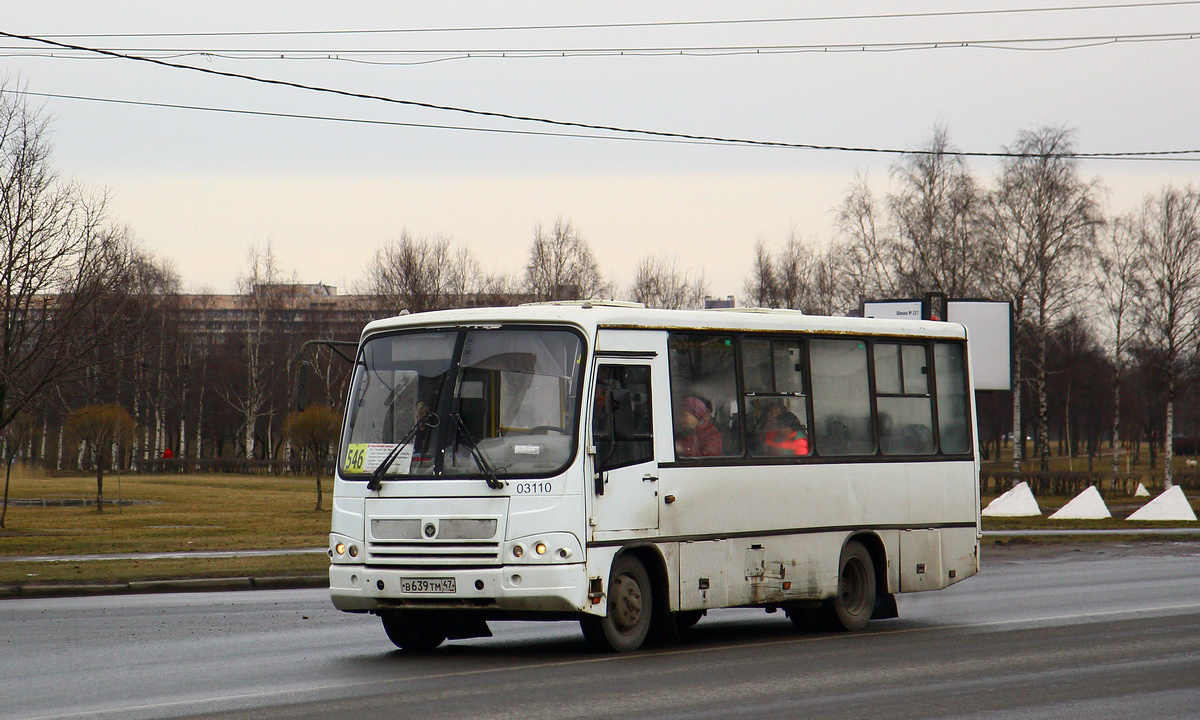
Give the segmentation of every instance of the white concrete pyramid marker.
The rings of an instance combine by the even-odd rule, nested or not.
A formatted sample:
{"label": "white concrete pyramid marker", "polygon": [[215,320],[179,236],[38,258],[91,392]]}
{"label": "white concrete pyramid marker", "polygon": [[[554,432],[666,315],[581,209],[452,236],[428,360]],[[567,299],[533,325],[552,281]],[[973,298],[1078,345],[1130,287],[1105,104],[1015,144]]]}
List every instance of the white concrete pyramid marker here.
{"label": "white concrete pyramid marker", "polygon": [[1135,497],[1150,497],[1151,495],[1149,491],[1146,488],[1143,483],[1139,482],[1134,494]]}
{"label": "white concrete pyramid marker", "polygon": [[996,498],[982,511],[982,515],[992,517],[1023,517],[1040,516],[1041,512],[1029,486],[1027,482],[1021,482],[1008,491]]}
{"label": "white concrete pyramid marker", "polygon": [[1076,520],[1108,518],[1112,515],[1095,486],[1090,486],[1056,512],[1050,515],[1048,519],[1076,519]]}
{"label": "white concrete pyramid marker", "polygon": [[1176,485],[1165,491],[1128,517],[1127,519],[1133,521],[1196,521],[1197,517],[1187,500],[1180,486]]}

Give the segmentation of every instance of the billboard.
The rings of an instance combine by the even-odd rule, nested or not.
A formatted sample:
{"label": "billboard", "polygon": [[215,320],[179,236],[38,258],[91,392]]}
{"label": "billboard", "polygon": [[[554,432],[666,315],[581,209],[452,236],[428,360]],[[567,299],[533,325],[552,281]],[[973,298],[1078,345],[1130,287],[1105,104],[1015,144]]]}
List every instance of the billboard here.
{"label": "billboard", "polygon": [[945,320],[962,324],[967,328],[970,346],[971,370],[976,390],[991,390],[1010,391],[1012,387],[1012,363],[1013,349],[1011,303],[1004,301],[946,299],[942,296],[933,295],[921,300],[889,300],[867,301],[863,302],[863,316],[884,319],[942,319],[939,308],[945,307]]}

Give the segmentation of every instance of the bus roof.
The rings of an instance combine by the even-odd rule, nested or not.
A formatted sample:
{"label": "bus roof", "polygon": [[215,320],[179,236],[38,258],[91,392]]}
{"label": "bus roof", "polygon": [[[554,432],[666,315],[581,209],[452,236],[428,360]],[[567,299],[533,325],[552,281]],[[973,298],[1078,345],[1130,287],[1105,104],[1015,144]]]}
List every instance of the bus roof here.
{"label": "bus roof", "polygon": [[787,309],[743,308],[699,310],[671,310],[646,308],[637,304],[606,301],[574,301],[530,304],[513,307],[490,307],[434,311],[402,315],[373,321],[364,328],[363,334],[413,327],[505,323],[564,323],[578,326],[590,334],[601,328],[747,332],[757,331],[868,335],[907,337],[962,339],[966,337],[965,327],[957,323],[934,321],[818,316]]}

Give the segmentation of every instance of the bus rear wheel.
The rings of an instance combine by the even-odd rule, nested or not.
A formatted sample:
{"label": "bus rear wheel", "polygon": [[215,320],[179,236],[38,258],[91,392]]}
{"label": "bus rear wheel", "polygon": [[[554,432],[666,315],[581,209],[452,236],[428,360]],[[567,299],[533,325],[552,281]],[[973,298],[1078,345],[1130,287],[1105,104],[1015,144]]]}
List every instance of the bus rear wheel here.
{"label": "bus rear wheel", "polygon": [[834,598],[825,601],[820,608],[807,612],[811,624],[823,629],[839,631],[858,631],[866,626],[873,614],[876,598],[876,580],[873,561],[868,550],[859,541],[850,541],[844,547],[840,559],[837,593]]}
{"label": "bus rear wheel", "polygon": [[447,639],[447,634],[442,624],[432,617],[427,617],[422,613],[396,611],[380,615],[384,629],[389,639],[399,648],[416,652],[428,652],[440,646]]}
{"label": "bus rear wheel", "polygon": [[580,622],[585,639],[596,649],[607,652],[631,652],[641,647],[648,635],[654,611],[653,592],[649,576],[642,562],[634,555],[623,555],[614,562],[609,583],[607,613],[605,617],[585,616]]}

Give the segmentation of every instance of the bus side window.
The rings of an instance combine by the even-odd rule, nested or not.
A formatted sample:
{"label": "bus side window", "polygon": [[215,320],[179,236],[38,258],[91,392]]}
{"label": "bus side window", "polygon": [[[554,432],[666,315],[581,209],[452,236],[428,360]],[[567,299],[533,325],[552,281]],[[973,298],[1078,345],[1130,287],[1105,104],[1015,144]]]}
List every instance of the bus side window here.
{"label": "bus side window", "polygon": [[813,431],[816,453],[827,456],[872,455],[875,450],[872,428],[872,417],[869,390],[866,345],[865,340],[812,338],[809,342],[811,379],[814,418]]}
{"label": "bus side window", "polygon": [[936,343],[934,347],[938,420],[942,452],[947,454],[966,453],[971,451],[971,447],[968,404],[966,392],[965,359],[962,344]]}
{"label": "bus side window", "polygon": [[669,360],[676,457],[681,459],[714,456],[740,456],[742,452],[742,420],[739,414],[733,337],[720,335],[674,334],[669,339]]}
{"label": "bus side window", "polygon": [[806,456],[810,454],[809,422],[802,362],[802,347],[800,341],[749,337],[742,341],[743,361],[743,386],[746,392],[747,430],[751,454],[756,457],[789,456]]}
{"label": "bus side window", "polygon": [[653,457],[653,444],[650,366],[602,365],[598,368],[593,419],[593,443],[596,447],[597,469],[602,471],[650,461]]}
{"label": "bus side window", "polygon": [[925,345],[876,342],[874,348],[876,387],[880,449],[886,455],[932,454],[937,450],[933,431],[932,398],[929,392],[929,382],[927,349]]}

